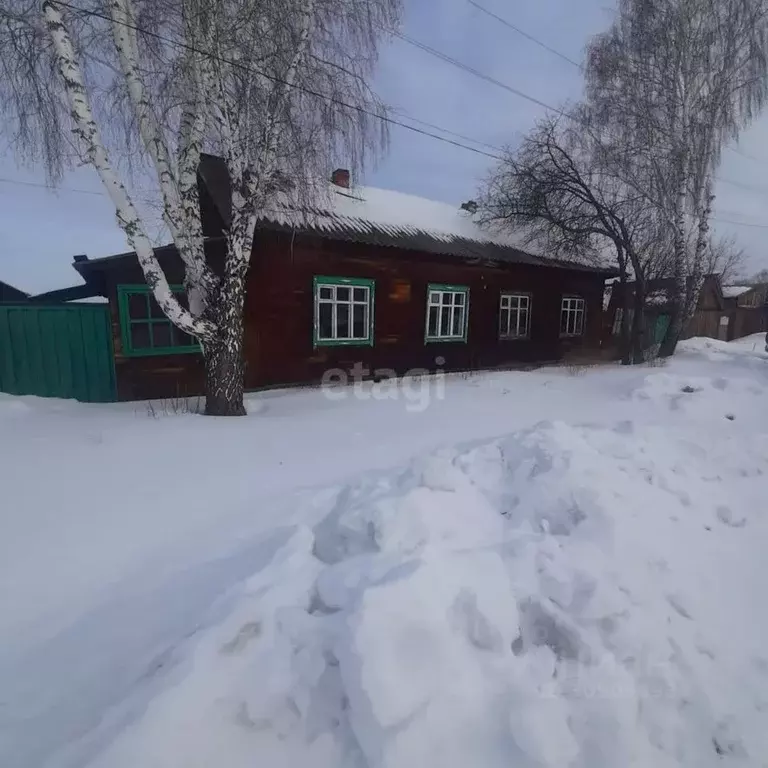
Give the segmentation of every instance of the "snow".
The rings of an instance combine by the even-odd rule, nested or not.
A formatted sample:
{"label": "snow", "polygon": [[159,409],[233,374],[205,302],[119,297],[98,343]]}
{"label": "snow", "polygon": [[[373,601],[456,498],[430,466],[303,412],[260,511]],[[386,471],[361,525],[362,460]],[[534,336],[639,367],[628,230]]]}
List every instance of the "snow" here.
{"label": "snow", "polygon": [[723,296],[726,298],[736,298],[741,295],[748,292],[753,289],[754,286],[723,286],[722,288]]}
{"label": "snow", "polygon": [[0,396],[0,606],[0,765],[110,768],[280,765],[289,768],[398,768],[423,765],[606,768],[618,766],[762,766],[768,750],[768,620],[765,610],[768,468],[768,362],[760,335],[730,343],[692,338],[666,367],[546,369],[531,373],[492,373],[404,383],[385,400],[372,384],[329,398],[317,389],[252,395],[245,420],[209,420],[162,404],[90,405]]}
{"label": "snow", "polygon": [[[365,186],[354,186],[348,189],[329,184],[324,193],[318,196],[316,215],[312,219],[313,227],[323,231],[349,230],[365,233],[378,229],[392,236],[425,234],[439,241],[448,242],[458,239],[516,247],[522,247],[522,238],[507,231],[480,225],[469,211],[461,209],[460,204],[453,205],[397,191]],[[278,208],[266,211],[267,220],[286,225],[298,224],[300,220],[291,212],[292,200],[285,199]]]}
{"label": "snow", "polygon": [[664,288],[660,288],[649,292],[646,297],[645,302],[647,306],[661,306],[669,303],[669,296],[667,290]]}

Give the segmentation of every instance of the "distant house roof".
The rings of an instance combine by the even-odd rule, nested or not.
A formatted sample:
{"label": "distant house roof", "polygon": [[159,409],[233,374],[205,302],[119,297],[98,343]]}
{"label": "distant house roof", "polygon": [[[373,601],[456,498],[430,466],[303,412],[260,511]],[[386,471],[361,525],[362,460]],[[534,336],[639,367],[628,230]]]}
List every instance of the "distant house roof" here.
{"label": "distant house roof", "polygon": [[722,288],[723,296],[726,298],[736,298],[754,289],[755,286],[723,286]]}
{"label": "distant house roof", "polygon": [[[481,226],[469,211],[441,202],[399,192],[370,187],[343,187],[329,183],[311,208],[302,208],[287,194],[283,194],[273,208],[264,212],[257,225],[264,229],[299,230],[330,238],[469,259],[491,260],[616,274],[613,269],[545,258],[525,252],[509,234]],[[199,175],[225,227],[229,225],[231,217],[231,194],[226,166],[221,158],[203,154],[201,161]]]}
{"label": "distant house roof", "polygon": [[26,301],[28,297],[27,293],[7,283],[0,281],[0,302],[11,302]]}
{"label": "distant house roof", "polygon": [[[655,278],[646,282],[645,305],[648,309],[652,307],[656,312],[671,308],[675,291],[675,281],[671,278]],[[705,275],[702,287],[702,291],[708,288],[712,289],[717,298],[718,304],[722,305],[723,294],[718,273]],[[620,284],[616,283],[610,299],[611,303],[617,307],[621,306],[622,296]],[[627,282],[626,290],[630,295],[634,290],[634,282]]]}

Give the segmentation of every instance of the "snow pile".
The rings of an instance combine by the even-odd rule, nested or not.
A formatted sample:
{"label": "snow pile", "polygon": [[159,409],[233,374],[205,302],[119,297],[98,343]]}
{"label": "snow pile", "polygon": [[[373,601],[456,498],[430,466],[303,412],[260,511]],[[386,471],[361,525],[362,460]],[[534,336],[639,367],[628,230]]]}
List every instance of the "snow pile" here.
{"label": "snow pile", "polygon": [[678,346],[679,353],[687,354],[700,359],[704,358],[714,362],[733,362],[736,357],[741,363],[745,363],[753,367],[765,369],[765,333],[757,333],[731,342],[727,342],[707,337],[695,337],[681,342]]}
{"label": "snow pile", "polygon": [[[269,565],[230,595],[228,616],[192,640],[174,683],[152,701],[143,717],[119,737],[95,764],[109,768],[279,765],[291,768],[414,768],[426,765],[495,768],[759,765],[768,751],[768,663],[764,581],[756,571],[768,543],[765,503],[768,439],[740,434],[706,451],[693,440],[627,420],[610,427],[576,427],[548,421],[500,439],[434,453],[394,472],[372,474],[336,492],[319,524],[297,527]],[[670,404],[680,382],[652,374],[637,390]]]}

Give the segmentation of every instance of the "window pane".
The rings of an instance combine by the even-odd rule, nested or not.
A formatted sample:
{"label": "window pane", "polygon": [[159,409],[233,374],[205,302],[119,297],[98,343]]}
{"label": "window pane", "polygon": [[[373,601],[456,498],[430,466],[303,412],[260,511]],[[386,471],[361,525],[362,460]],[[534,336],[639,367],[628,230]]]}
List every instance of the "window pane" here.
{"label": "window pane", "polygon": [[129,317],[133,319],[140,319],[148,317],[147,295],[143,293],[128,294],[128,309]]}
{"label": "window pane", "polygon": [[503,307],[500,312],[500,335],[504,336],[508,334],[509,324],[509,310]]}
{"label": "window pane", "polygon": [[522,336],[526,336],[528,332],[528,311],[529,310],[525,309],[520,311],[519,334]]}
{"label": "window pane", "polygon": [[165,315],[160,307],[157,303],[153,296],[148,296],[149,300],[150,308],[151,312],[151,316],[155,318],[164,318]]}
{"label": "window pane", "polygon": [[170,347],[172,345],[171,324],[169,323],[152,323],[153,347],[160,348]]}
{"label": "window pane", "polygon": [[430,303],[435,304],[439,304],[440,302],[440,298],[441,294],[438,292],[431,292],[430,295]]}
{"label": "window pane", "polygon": [[172,326],[173,342],[173,346],[182,347],[190,346],[196,344],[197,342],[195,338],[185,333],[175,326]]}
{"label": "window pane", "polygon": [[575,330],[574,332],[579,335],[583,333],[583,328],[584,316],[583,309],[576,314]]}
{"label": "window pane", "polygon": [[509,308],[510,298],[510,297],[506,295],[502,295],[501,298],[500,303],[500,308],[505,309]]}
{"label": "window pane", "polygon": [[329,303],[319,303],[319,310],[318,333],[318,338],[323,339],[333,339],[332,314],[332,305]]}
{"label": "window pane", "polygon": [[520,298],[519,296],[519,306],[523,309],[527,310],[529,306],[529,297],[525,296],[521,296]]}
{"label": "window pane", "polygon": [[350,301],[350,288],[343,286],[337,286],[336,289],[336,299],[339,301]]}
{"label": "window pane", "polygon": [[337,305],[337,338],[342,339],[346,339],[350,338],[350,308],[349,304],[341,303]]}
{"label": "window pane", "polygon": [[454,304],[459,306],[463,306],[464,304],[465,298],[465,294],[463,293],[457,293],[455,294],[454,295]]}
{"label": "window pane", "polygon": [[515,310],[519,307],[520,303],[520,298],[517,296],[511,296],[510,299],[510,309]]}
{"label": "window pane", "polygon": [[450,333],[450,329],[451,307],[443,306],[441,309],[441,315],[439,333],[440,336],[445,336]]}
{"label": "window pane", "polygon": [[361,339],[367,338],[368,334],[367,311],[367,304],[356,304],[353,308],[353,334],[354,338]]}
{"label": "window pane", "polygon": [[464,307],[457,307],[454,311],[453,320],[452,335],[457,336],[463,336],[463,325]]}
{"label": "window pane", "polygon": [[436,337],[438,334],[438,316],[439,310],[437,306],[433,306],[429,308],[428,319],[428,336],[432,337]]}
{"label": "window pane", "polygon": [[319,286],[319,298],[324,299],[332,299],[333,295],[333,291],[332,287],[328,286]]}
{"label": "window pane", "polygon": [[149,326],[147,323],[131,323],[131,342],[133,349],[147,349],[151,348],[151,344]]}
{"label": "window pane", "polygon": [[354,301],[359,302],[367,302],[367,296],[368,290],[365,288],[353,288],[353,297]]}
{"label": "window pane", "polygon": [[568,318],[569,314],[567,310],[563,309],[561,313],[561,318],[560,331],[564,334],[568,332],[567,328],[568,326]]}

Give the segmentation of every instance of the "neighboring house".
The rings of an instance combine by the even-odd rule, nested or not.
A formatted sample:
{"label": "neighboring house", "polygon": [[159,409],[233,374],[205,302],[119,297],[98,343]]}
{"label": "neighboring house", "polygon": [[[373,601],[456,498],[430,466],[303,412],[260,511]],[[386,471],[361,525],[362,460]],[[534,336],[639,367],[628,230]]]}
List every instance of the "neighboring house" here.
{"label": "neighboring house", "polygon": [[[599,353],[604,283],[615,272],[537,257],[514,247],[506,238],[489,233],[474,222],[470,211],[408,195],[379,189],[350,187],[348,172],[336,171],[326,201],[307,219],[299,219],[290,205],[278,206],[258,223],[247,284],[244,346],[247,388],[318,382],[329,369],[349,370],[361,363],[373,376],[378,368],[403,374],[412,369],[467,370],[562,359],[567,356]],[[94,260],[77,257],[74,266],[90,287],[110,301],[118,399],[126,400],[202,392],[205,372],[197,343],[170,325],[151,297],[133,252]],[[198,178],[207,255],[214,269],[222,263],[223,231],[230,221],[230,192],[225,166],[220,159],[204,155]],[[157,249],[158,257],[172,284],[182,286],[183,268],[173,245]]]}
{"label": "neighboring house", "polygon": [[757,333],[765,333],[768,329],[768,284],[764,283],[750,286],[723,286],[724,308],[729,320],[729,340],[740,338]]}
{"label": "neighboring house", "polygon": [[0,286],[0,391],[17,395],[31,395],[77,399],[85,401],[111,401],[115,400],[114,369],[110,333],[109,317],[106,304],[83,303],[83,299],[104,302],[93,286],[81,285],[33,296],[14,289],[8,292],[6,283]]}
{"label": "neighboring house", "polygon": [[[684,331],[682,338],[701,336],[728,341],[766,330],[766,316],[765,309],[768,286],[722,287],[718,274],[712,274],[705,277],[694,314]],[[672,308],[671,297],[674,286],[671,278],[650,281],[647,291],[645,315],[649,338],[647,346],[658,343],[667,327]],[[605,322],[607,340],[613,339],[615,343],[620,333],[623,310],[623,295],[617,283],[611,294]],[[627,288],[631,295],[634,288],[633,283],[628,283]]]}
{"label": "neighboring house", "polygon": [[0,303],[23,302],[28,299],[28,294],[0,280]]}

